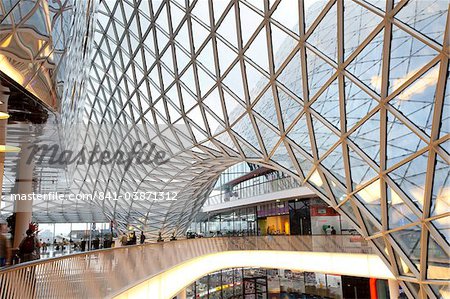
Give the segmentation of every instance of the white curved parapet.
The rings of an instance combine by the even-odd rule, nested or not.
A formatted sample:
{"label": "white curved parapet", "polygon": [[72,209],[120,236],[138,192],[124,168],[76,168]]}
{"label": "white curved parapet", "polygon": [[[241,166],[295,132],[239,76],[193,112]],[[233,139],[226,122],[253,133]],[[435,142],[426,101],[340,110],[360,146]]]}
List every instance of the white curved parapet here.
{"label": "white curved parapet", "polygon": [[396,279],[392,273],[378,256],[373,254],[334,253],[328,252],[307,252],[256,250],[248,250],[244,251],[232,251],[210,254],[191,259],[157,275],[122,293],[114,298],[118,299],[135,298],[146,298],[171,299],[183,289],[198,279],[208,274],[222,269],[242,267],[253,267],[313,272],[328,273],[353,276],[368,277],[383,279]]}

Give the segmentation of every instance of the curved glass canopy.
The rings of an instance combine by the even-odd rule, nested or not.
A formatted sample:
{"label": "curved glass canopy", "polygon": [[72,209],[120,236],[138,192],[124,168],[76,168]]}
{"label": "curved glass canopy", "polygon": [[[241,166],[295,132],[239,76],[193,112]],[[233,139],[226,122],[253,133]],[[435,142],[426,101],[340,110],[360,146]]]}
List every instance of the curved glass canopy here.
{"label": "curved glass canopy", "polygon": [[94,137],[83,138],[83,145],[92,149],[99,143],[107,147],[130,150],[137,140],[155,143],[169,155],[169,162],[158,167],[105,165],[93,167],[81,166],[75,170],[72,190],[90,192],[177,191],[178,201],[98,201],[96,207],[123,227],[131,224],[145,229],[151,234],[182,233],[199,210],[221,171],[238,162],[246,161],[282,171],[296,177],[352,222],[378,248],[380,255],[399,279],[410,297],[445,297],[449,272],[449,132],[450,128],[449,45],[449,5],[447,1],[391,1],[335,0],[325,1],[257,0],[209,1],[181,0],[147,1],[129,0],[99,1],[93,44],[93,53],[84,112],[84,126]]}

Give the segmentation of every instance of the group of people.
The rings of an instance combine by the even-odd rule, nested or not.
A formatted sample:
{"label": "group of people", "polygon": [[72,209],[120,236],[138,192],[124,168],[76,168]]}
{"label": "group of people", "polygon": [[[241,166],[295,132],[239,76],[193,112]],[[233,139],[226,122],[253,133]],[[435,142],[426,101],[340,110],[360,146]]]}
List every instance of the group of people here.
{"label": "group of people", "polygon": [[0,267],[6,266],[10,264],[21,262],[26,262],[35,260],[40,259],[40,252],[42,244],[38,239],[36,235],[37,231],[37,225],[32,223],[31,223],[26,231],[26,235],[19,244],[17,252],[13,255],[11,248],[11,244],[10,240],[6,237],[6,225],[2,224],[0,227]]}
{"label": "group of people", "polygon": [[[120,239],[120,242],[122,246],[131,245],[136,245],[137,243],[137,237],[135,232],[134,231],[129,234],[123,234]],[[140,238],[140,244],[144,244],[146,238],[143,232],[144,231],[141,231]]]}
{"label": "group of people", "polygon": [[332,226],[328,225],[325,229],[325,233],[328,235],[336,235],[337,233],[336,228],[335,230],[334,226]]}

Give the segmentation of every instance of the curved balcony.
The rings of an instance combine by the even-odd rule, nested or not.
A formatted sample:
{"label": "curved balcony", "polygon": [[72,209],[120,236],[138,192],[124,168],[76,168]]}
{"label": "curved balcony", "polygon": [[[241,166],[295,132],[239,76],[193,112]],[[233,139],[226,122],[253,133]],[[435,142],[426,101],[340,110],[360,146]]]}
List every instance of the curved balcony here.
{"label": "curved balcony", "polygon": [[[354,236],[269,236],[263,237],[252,236],[248,237],[201,238],[114,248],[77,254],[22,264],[0,271],[0,298],[100,298],[111,297],[130,298],[134,295],[151,295],[151,298],[171,298],[191,282],[213,271],[230,267],[277,267],[296,270],[339,273],[382,278],[393,278],[391,273],[379,257],[374,254],[371,247],[364,240]],[[353,263],[351,268],[356,269],[357,273],[351,271],[344,264]],[[152,289],[156,284],[158,289]]]}

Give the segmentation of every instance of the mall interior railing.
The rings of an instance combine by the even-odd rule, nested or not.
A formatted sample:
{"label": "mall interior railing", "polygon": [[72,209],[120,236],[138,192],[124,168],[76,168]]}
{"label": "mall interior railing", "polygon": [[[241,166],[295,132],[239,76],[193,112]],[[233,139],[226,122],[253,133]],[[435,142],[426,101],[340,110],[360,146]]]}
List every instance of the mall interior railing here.
{"label": "mall interior railing", "polygon": [[233,189],[232,192],[235,195],[227,197],[226,193],[224,192],[209,197],[203,206],[209,206],[218,204],[222,203],[226,201],[231,201],[239,199],[243,199],[261,195],[284,190],[287,190],[300,187],[300,183],[295,178],[289,177],[282,177],[284,178],[279,178],[268,181],[264,181],[259,183],[248,186]]}
{"label": "mall interior railing", "polygon": [[144,280],[149,278],[187,260],[204,255],[219,252],[237,250],[273,250],[331,252],[362,253],[372,253],[372,249],[362,238],[351,236],[249,236],[243,237],[199,238],[121,247],[99,250],[83,253],[69,255],[16,265],[0,271],[0,298],[108,298],[116,295]]}

